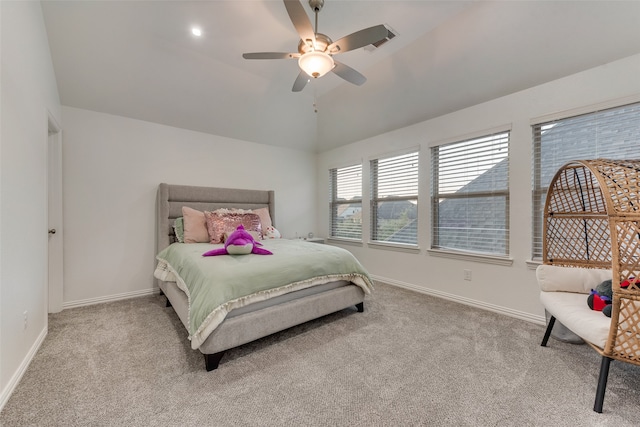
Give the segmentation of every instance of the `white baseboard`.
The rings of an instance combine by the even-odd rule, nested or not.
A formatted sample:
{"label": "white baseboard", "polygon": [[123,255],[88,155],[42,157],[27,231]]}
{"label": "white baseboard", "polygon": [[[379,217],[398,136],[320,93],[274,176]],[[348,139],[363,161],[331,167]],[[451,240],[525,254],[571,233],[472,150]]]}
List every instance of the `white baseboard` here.
{"label": "white baseboard", "polygon": [[48,329],[46,324],[44,328],[41,332],[25,357],[17,370],[12,377],[0,396],[0,411],[2,410],[12,394],[40,347],[47,335]]}
{"label": "white baseboard", "polygon": [[544,316],[533,315],[529,313],[511,309],[506,307],[495,305],[480,301],[432,289],[422,287],[412,284],[382,277],[372,275],[373,279],[380,282],[420,293],[445,299],[462,304],[479,308],[505,315],[540,325],[546,325],[546,320]]}
{"label": "white baseboard", "polygon": [[133,298],[156,294],[160,292],[160,288],[151,288],[149,289],[141,290],[107,296],[66,302],[63,303],[63,309],[67,309],[97,304],[104,303]]}

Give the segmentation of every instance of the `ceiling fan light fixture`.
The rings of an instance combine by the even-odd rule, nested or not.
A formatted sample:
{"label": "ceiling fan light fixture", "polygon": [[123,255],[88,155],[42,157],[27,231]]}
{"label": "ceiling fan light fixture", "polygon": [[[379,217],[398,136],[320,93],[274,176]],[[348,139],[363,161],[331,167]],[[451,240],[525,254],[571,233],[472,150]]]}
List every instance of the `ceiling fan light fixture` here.
{"label": "ceiling fan light fixture", "polygon": [[300,68],[311,77],[316,78],[321,77],[333,69],[335,65],[332,57],[327,53],[316,51],[311,51],[301,55],[298,62]]}

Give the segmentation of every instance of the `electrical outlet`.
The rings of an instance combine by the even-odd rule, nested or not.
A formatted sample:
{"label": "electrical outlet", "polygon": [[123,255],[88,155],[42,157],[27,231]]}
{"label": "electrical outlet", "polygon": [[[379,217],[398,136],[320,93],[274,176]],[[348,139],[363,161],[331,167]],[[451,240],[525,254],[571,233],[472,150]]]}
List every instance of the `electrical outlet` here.
{"label": "electrical outlet", "polygon": [[23,319],[24,324],[23,326],[25,331],[27,329],[28,325],[28,311],[24,311],[23,314]]}
{"label": "electrical outlet", "polygon": [[464,280],[467,281],[471,281],[472,279],[472,274],[471,270],[465,269],[464,272]]}

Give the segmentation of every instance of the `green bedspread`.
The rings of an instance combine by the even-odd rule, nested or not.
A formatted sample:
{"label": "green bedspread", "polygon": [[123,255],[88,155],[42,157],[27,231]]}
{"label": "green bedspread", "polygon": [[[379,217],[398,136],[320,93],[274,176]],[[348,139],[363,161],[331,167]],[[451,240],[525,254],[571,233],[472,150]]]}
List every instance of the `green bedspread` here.
{"label": "green bedspread", "polygon": [[367,272],[350,252],[341,248],[297,240],[275,239],[262,241],[264,248],[271,251],[274,255],[229,255],[209,257],[201,257],[204,252],[223,245],[174,243],[157,255],[158,265],[153,275],[160,280],[175,282],[187,294],[189,303],[189,331],[192,349],[197,349],[224,319],[230,310],[252,303],[331,281],[348,280],[359,286],[368,294],[373,290],[372,281]]}

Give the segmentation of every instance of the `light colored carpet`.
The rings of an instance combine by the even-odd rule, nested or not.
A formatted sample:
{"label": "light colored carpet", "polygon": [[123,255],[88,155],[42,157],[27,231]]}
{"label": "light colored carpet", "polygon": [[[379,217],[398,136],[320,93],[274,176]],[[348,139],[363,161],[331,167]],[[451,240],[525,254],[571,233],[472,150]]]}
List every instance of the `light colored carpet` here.
{"label": "light colored carpet", "polygon": [[190,349],[185,330],[172,309],[164,307],[164,297],[154,296],[68,310],[50,316],[50,333],[0,416],[1,426],[401,426],[414,425],[445,426],[629,426],[640,425],[640,368],[626,364],[612,362],[603,415],[592,411],[600,358],[589,346],[566,344],[552,339],[547,349],[540,346],[544,328],[508,317],[378,283],[375,294],[366,300],[364,314],[348,309],[227,352],[217,371],[205,372],[202,354]]}

